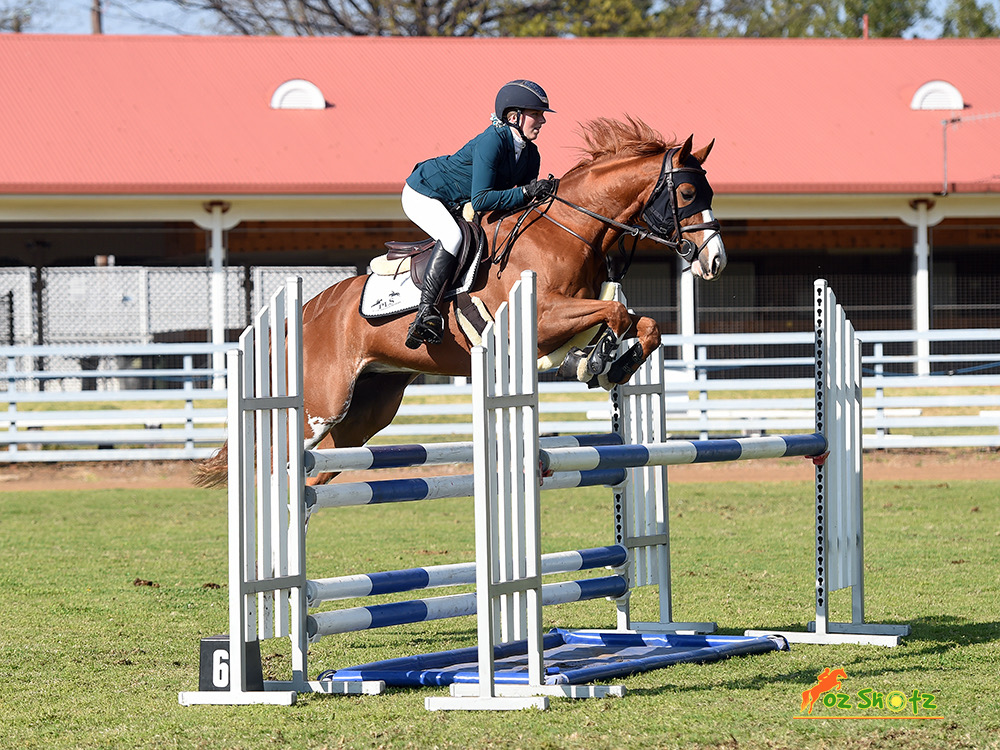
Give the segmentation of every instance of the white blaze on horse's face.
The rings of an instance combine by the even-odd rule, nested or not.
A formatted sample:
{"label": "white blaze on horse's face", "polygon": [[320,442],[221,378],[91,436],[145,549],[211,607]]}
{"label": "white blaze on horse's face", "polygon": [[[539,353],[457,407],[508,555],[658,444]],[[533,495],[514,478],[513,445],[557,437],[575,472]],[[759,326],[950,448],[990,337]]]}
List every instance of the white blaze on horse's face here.
{"label": "white blaze on horse's face", "polygon": [[[706,230],[691,238],[701,249],[696,259],[691,263],[691,273],[705,280],[714,280],[720,275],[727,264],[727,256],[720,231]],[[700,223],[711,223],[715,221],[712,209],[707,209],[700,214],[697,220]],[[706,242],[705,235],[711,235]]]}

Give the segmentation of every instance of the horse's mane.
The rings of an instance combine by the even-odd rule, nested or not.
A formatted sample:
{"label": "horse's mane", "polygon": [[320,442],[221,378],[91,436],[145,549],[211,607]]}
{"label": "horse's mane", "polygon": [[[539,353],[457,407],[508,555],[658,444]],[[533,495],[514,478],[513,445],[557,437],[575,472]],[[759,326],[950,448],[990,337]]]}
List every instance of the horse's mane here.
{"label": "horse's mane", "polygon": [[581,127],[581,134],[586,144],[582,149],[586,156],[570,171],[583,167],[603,158],[617,156],[644,156],[664,153],[669,148],[677,144],[666,141],[662,135],[642,121],[626,115],[626,122],[607,118],[600,118],[584,123]]}

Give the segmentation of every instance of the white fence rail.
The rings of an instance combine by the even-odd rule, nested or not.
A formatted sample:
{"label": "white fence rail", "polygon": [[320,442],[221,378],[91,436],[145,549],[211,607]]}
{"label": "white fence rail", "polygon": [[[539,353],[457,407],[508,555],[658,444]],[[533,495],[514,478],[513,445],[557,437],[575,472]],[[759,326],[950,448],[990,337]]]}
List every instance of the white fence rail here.
{"label": "white fence rail", "polygon": [[[0,414],[0,459],[8,462],[180,459],[207,457],[225,438],[225,392],[204,387],[219,373],[211,369],[212,344],[35,346],[0,347],[6,371],[0,382],[5,384],[6,414]],[[971,329],[962,330],[858,332],[863,344],[865,448],[1000,447],[1000,329]],[[667,380],[674,384],[667,400],[667,426],[671,436],[698,437],[813,432],[812,333],[665,336]],[[401,437],[448,440],[471,435],[471,385],[449,384],[411,386],[395,421],[376,438],[398,442]],[[605,393],[576,383],[544,382],[540,384],[540,429],[543,434],[606,432],[611,428]],[[918,338],[931,341],[931,355],[919,360],[913,353]],[[695,351],[693,360],[669,359],[670,352]]]}
{"label": "white fence rail", "polygon": [[209,389],[215,376],[225,374],[211,369],[212,354],[232,347],[200,343],[181,344],[37,346],[0,347],[6,367],[3,377],[6,392],[0,395],[0,402],[7,401],[6,413],[0,412],[0,461],[27,462],[195,459],[207,457],[226,439],[226,392]]}

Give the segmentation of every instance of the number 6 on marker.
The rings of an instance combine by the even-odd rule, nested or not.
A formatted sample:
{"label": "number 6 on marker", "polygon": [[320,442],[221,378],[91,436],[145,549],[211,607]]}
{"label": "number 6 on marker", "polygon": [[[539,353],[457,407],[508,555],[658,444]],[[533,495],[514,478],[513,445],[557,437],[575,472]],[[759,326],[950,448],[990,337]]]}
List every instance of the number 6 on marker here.
{"label": "number 6 on marker", "polygon": [[227,688],[230,682],[229,657],[228,651],[224,649],[217,649],[213,651],[212,660],[212,677],[213,685],[218,688]]}

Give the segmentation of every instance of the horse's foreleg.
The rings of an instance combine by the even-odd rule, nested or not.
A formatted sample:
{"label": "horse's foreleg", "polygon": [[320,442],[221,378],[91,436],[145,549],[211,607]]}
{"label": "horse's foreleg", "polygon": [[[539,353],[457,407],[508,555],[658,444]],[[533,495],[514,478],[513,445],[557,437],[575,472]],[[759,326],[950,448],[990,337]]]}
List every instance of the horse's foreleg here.
{"label": "horse's foreleg", "polygon": [[648,317],[636,315],[632,315],[632,323],[635,329],[635,335],[642,347],[642,357],[643,361],[657,348],[660,346],[661,340],[660,330],[656,321]]}
{"label": "horse's foreleg", "polygon": [[605,324],[618,339],[625,334],[632,325],[631,317],[624,305],[619,302],[568,297],[560,294],[538,294],[538,344],[540,353],[548,353],[556,349],[577,334],[598,325]]}
{"label": "horse's foreleg", "polygon": [[[586,368],[589,374],[612,384],[626,382],[649,355],[660,343],[660,333],[656,322],[649,318],[631,314],[620,302],[570,298],[559,295],[548,295],[544,298],[539,296],[539,348],[541,352],[551,351],[579,332],[600,324],[606,326],[587,357]],[[633,329],[640,343],[615,360],[619,341]]]}
{"label": "horse's foreleg", "polygon": [[660,345],[660,333],[657,323],[650,318],[632,315],[634,335],[640,340],[614,361],[608,369],[604,377],[609,383],[601,383],[606,387],[627,382],[635,373],[652,352]]}

